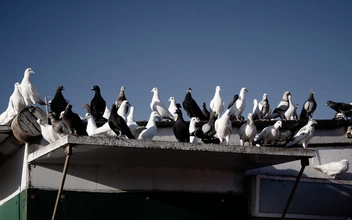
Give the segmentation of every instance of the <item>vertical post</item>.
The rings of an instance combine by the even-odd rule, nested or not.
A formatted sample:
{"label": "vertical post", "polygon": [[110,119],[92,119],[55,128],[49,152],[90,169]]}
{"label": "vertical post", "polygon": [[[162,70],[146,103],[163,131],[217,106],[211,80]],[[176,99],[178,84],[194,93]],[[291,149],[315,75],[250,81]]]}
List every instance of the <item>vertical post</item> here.
{"label": "vertical post", "polygon": [[52,220],[54,220],[56,215],[56,213],[60,198],[63,187],[64,187],[65,181],[66,176],[69,162],[70,158],[70,157],[72,154],[72,147],[73,146],[70,145],[66,146],[65,155],[66,153],[66,158],[63,171],[61,183],[59,188],[58,192],[54,209],[52,217]]}
{"label": "vertical post", "polygon": [[291,201],[293,197],[299,182],[306,166],[309,165],[309,161],[308,158],[304,158],[302,159],[301,160],[301,169],[298,176],[297,177],[293,187],[290,195],[287,202],[281,217],[281,220],[285,219],[285,216],[287,212],[290,205]]}

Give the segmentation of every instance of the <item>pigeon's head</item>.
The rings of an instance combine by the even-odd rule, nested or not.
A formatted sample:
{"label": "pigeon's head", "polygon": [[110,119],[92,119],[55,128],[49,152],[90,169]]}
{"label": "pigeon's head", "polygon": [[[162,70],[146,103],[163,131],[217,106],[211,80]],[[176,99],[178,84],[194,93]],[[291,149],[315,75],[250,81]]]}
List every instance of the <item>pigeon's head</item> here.
{"label": "pigeon's head", "polygon": [[117,107],[114,103],[113,105],[112,103],[111,112],[117,112]]}
{"label": "pigeon's head", "polygon": [[42,120],[39,118],[38,117],[37,122],[39,125],[43,125],[44,124]]}
{"label": "pigeon's head", "polygon": [[71,104],[67,104],[66,109],[68,110],[72,110],[72,105]]}
{"label": "pigeon's head", "polygon": [[34,74],[35,73],[31,68],[27,68],[24,73],[25,76],[29,76],[29,74]]}
{"label": "pigeon's head", "polygon": [[248,113],[248,116],[247,116],[249,120],[252,120],[253,118],[253,114],[252,113]]}
{"label": "pigeon's head", "polygon": [[156,118],[161,119],[161,117],[156,111],[152,111],[150,117],[155,119]]}
{"label": "pigeon's head", "polygon": [[86,113],[85,115],[85,119],[89,119],[94,117],[90,114],[90,113]]}
{"label": "pigeon's head", "polygon": [[60,114],[59,118],[62,119],[64,115],[64,111],[63,110]]}
{"label": "pigeon's head", "polygon": [[100,92],[100,87],[98,85],[94,85],[92,89],[90,89],[96,91]]}
{"label": "pigeon's head", "polygon": [[265,93],[264,92],[263,97],[264,100],[267,99],[267,94]]}
{"label": "pigeon's head", "polygon": [[59,92],[65,89],[64,88],[61,84],[60,86],[58,86],[56,91]]}
{"label": "pigeon's head", "polygon": [[120,106],[124,105],[129,106],[131,106],[128,100],[124,100],[121,104]]}
{"label": "pigeon's head", "polygon": [[277,121],[276,123],[275,121],[274,127],[277,129],[282,127],[282,121]]}
{"label": "pigeon's head", "polygon": [[191,120],[191,122],[196,123],[200,122],[200,119],[197,117],[192,117]]}
{"label": "pigeon's head", "polygon": [[257,105],[258,104],[258,100],[256,99],[254,99],[253,102],[254,105]]}
{"label": "pigeon's head", "polygon": [[313,90],[312,88],[310,91],[310,94],[314,94],[315,92],[314,88]]}
{"label": "pigeon's head", "polygon": [[341,162],[348,166],[350,165],[349,161],[346,159],[342,159]]}
{"label": "pigeon's head", "polygon": [[221,90],[220,86],[216,86],[216,91],[221,91]]}
{"label": "pigeon's head", "polygon": [[154,93],[158,92],[158,91],[157,87],[155,87],[150,91]]}
{"label": "pigeon's head", "polygon": [[180,115],[182,115],[182,110],[181,112],[180,108],[177,108],[175,112],[175,114]]}
{"label": "pigeon's head", "polygon": [[120,91],[120,92],[124,92],[125,90],[125,86],[121,86]]}
{"label": "pigeon's head", "polygon": [[318,124],[316,120],[312,119],[311,118],[308,122],[308,125],[312,127],[313,127],[317,124]]}
{"label": "pigeon's head", "polygon": [[175,102],[175,98],[173,97],[171,97],[167,100],[170,102]]}
{"label": "pigeon's head", "polygon": [[288,91],[285,91],[283,96],[283,100],[289,101],[287,100],[289,99],[288,96],[292,94]]}
{"label": "pigeon's head", "polygon": [[187,93],[191,93],[192,92],[192,88],[188,88],[186,91]]}
{"label": "pigeon's head", "polygon": [[179,109],[183,108],[182,107],[180,103],[176,103],[176,107]]}

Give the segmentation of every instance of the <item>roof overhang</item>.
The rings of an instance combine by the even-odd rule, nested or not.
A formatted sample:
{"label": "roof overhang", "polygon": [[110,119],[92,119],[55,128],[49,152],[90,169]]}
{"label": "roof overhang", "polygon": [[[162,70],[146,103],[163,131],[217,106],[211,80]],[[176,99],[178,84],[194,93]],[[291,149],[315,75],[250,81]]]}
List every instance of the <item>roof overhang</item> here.
{"label": "roof overhang", "polygon": [[66,155],[65,148],[69,145],[73,147],[73,154],[70,160],[70,165],[107,165],[130,166],[176,167],[181,168],[216,169],[228,169],[236,171],[242,171],[308,158],[315,157],[315,151],[310,149],[296,148],[260,147],[208,144],[195,144],[164,141],[154,141],[132,140],[100,137],[78,136],[68,135],[58,140],[54,143],[41,148],[29,154],[28,162],[32,164],[64,164]]}

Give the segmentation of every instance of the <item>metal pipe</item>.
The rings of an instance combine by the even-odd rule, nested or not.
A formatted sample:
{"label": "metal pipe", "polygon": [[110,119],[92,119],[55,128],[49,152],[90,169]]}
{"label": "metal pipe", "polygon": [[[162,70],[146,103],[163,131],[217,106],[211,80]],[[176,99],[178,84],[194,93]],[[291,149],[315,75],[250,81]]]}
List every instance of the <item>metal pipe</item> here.
{"label": "metal pipe", "polygon": [[301,168],[299,173],[297,177],[293,187],[290,195],[287,202],[283,212],[281,216],[281,220],[284,220],[289,207],[294,195],[299,182],[301,178],[305,168],[309,163],[308,158],[303,158],[305,159],[301,159]]}
{"label": "metal pipe", "polygon": [[72,154],[72,149],[71,145],[67,145],[69,146],[66,146],[65,155],[66,153],[66,158],[64,166],[62,178],[60,186],[58,192],[55,205],[54,208],[53,214],[52,216],[52,220],[54,220],[56,215],[56,213],[60,198],[62,190],[64,186],[67,172],[68,166],[70,159],[70,158]]}

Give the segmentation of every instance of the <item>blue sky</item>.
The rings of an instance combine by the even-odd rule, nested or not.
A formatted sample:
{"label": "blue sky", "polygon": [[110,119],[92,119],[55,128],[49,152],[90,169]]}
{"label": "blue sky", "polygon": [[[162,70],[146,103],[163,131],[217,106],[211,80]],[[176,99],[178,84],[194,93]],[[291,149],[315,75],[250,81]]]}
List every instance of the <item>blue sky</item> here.
{"label": "blue sky", "polygon": [[[227,105],[243,86],[249,91],[246,95],[247,106],[244,115],[252,111],[253,99],[261,100],[263,93],[267,93],[271,106],[275,109],[286,89],[291,92],[293,102],[299,104],[298,113],[312,88],[316,91],[315,98],[319,104],[313,118],[320,119],[332,119],[334,111],[325,105],[327,100],[351,103],[352,99],[350,95],[352,62],[352,1],[346,0],[333,1],[323,0],[297,1],[261,0],[237,1],[233,0],[215,1],[204,0],[154,1],[137,0],[121,1],[70,1],[66,0],[54,1],[28,1],[6,0],[0,2],[1,49],[0,53],[2,77],[1,83],[0,112],[5,111],[15,82],[21,82],[26,67],[31,67],[36,73],[30,77],[42,97],[54,95],[57,86],[64,85],[63,96],[73,104],[73,111],[84,116],[85,110],[81,109],[82,103],[89,103],[94,94],[91,88],[95,85],[100,86],[102,94],[109,107],[117,99],[121,85],[126,87],[126,97],[135,108],[135,121],[148,120],[151,110],[149,106],[152,97],[151,88],[158,87],[161,99],[168,108],[168,98],[173,95],[180,104],[183,100],[188,87],[193,88],[192,96],[200,105],[205,101],[208,107],[217,85],[221,86],[221,95]],[[184,119],[189,119],[184,112]]]}

